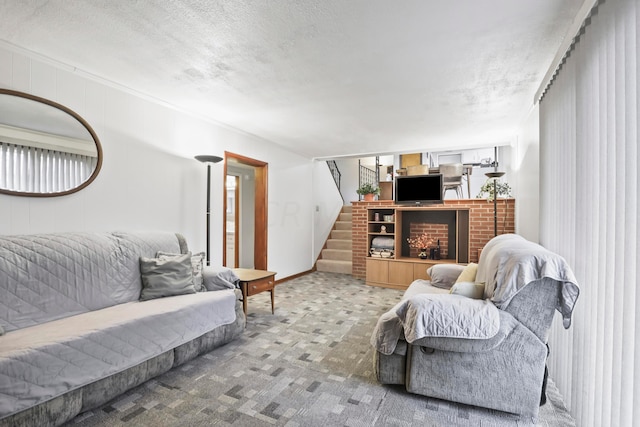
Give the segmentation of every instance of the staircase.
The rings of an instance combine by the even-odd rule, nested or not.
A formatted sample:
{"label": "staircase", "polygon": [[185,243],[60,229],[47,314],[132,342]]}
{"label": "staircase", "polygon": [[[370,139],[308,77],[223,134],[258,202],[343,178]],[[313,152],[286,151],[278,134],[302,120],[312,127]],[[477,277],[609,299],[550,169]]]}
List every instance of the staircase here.
{"label": "staircase", "polygon": [[352,274],[352,208],[349,204],[343,207],[326,244],[326,248],[322,250],[320,257],[317,261],[316,266],[317,271]]}

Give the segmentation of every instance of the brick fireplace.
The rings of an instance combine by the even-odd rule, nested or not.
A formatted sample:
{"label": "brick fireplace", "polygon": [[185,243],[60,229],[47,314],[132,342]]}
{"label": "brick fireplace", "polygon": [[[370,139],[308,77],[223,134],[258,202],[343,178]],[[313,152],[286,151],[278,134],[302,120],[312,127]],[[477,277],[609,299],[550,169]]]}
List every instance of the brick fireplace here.
{"label": "brick fireplace", "polygon": [[[459,200],[446,200],[443,205],[435,205],[434,208],[450,209],[469,208],[470,234],[470,262],[478,262],[478,255],[480,250],[494,235],[494,223],[493,204],[484,199],[463,199]],[[398,206],[391,200],[384,200],[371,202],[352,202],[352,276],[365,279],[366,271],[365,261],[368,253],[367,230],[367,208],[372,207],[389,208]],[[498,234],[515,233],[515,199],[498,199],[497,209],[498,225]],[[413,225],[411,231],[411,238],[425,232],[437,238],[441,235],[441,254],[447,254],[447,226],[443,224],[435,224],[419,223]]]}

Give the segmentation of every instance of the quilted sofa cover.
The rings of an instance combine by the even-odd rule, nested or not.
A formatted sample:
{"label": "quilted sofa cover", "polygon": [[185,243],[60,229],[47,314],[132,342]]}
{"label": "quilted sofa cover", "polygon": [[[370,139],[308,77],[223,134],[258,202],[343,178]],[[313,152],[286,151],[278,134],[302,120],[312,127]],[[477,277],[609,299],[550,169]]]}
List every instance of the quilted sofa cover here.
{"label": "quilted sofa cover", "polygon": [[[180,235],[164,232],[139,232],[134,233],[67,233],[0,237],[0,324],[7,334],[0,336],[0,425],[26,425],[59,424],[80,412],[114,397],[114,391],[100,389],[98,398],[87,392],[86,386],[143,365],[159,357],[164,357],[162,364],[167,366],[156,370],[145,367],[142,381],[147,379],[214,347],[229,341],[242,332],[244,320],[236,292],[230,289],[139,301],[141,286],[139,256],[154,257],[158,251],[177,253],[186,252],[188,246]],[[35,415],[30,415],[29,410],[77,390],[85,390],[76,412],[42,419],[42,411],[34,411]],[[181,349],[179,353],[166,355],[175,349]],[[117,392],[125,391],[120,383]]]}

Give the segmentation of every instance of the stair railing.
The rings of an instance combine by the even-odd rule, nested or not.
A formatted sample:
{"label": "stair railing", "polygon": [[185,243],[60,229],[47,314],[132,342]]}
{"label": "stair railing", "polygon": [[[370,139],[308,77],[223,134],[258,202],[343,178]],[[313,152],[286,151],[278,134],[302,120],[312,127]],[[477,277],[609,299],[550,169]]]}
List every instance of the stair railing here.
{"label": "stair railing", "polygon": [[329,160],[328,159],[327,164],[335,182],[338,190],[340,191],[341,177],[341,173],[335,160]]}

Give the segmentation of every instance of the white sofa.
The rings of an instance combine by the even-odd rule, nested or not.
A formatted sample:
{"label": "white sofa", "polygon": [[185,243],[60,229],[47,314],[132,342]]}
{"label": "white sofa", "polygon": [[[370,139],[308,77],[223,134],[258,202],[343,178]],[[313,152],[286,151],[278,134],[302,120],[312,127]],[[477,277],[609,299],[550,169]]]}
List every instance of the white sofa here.
{"label": "white sofa", "polygon": [[[228,270],[220,272],[204,267],[201,278],[197,267],[197,256],[190,254],[180,264],[173,260],[185,258],[168,256],[170,263],[160,263],[162,268],[141,273],[141,266],[159,260],[158,253],[187,254],[188,248],[182,235],[167,232],[94,233],[87,232],[14,236],[0,236],[0,426],[37,426],[60,425],[81,413],[107,402],[120,394],[205,352],[231,341],[243,332],[245,324],[240,291],[236,289],[232,273]],[[190,276],[180,295],[165,296],[150,275],[153,271],[161,279]],[[140,301],[143,288],[148,292],[153,288],[152,299]],[[167,265],[178,265],[179,272],[162,273]]]}
{"label": "white sofa", "polygon": [[[407,391],[426,396],[513,413],[532,420],[537,418],[540,404],[544,401],[548,333],[556,309],[561,314],[565,328],[570,326],[572,312],[579,294],[579,288],[573,273],[563,258],[517,235],[507,234],[493,238],[482,250],[476,273],[456,284],[458,275],[470,273],[472,266],[435,265],[430,273],[432,281],[415,281],[409,286],[401,302],[381,316],[372,335],[371,342],[375,348],[374,367],[378,381],[384,384],[403,384]],[[453,291],[433,286],[435,281],[438,286],[452,287]]]}

